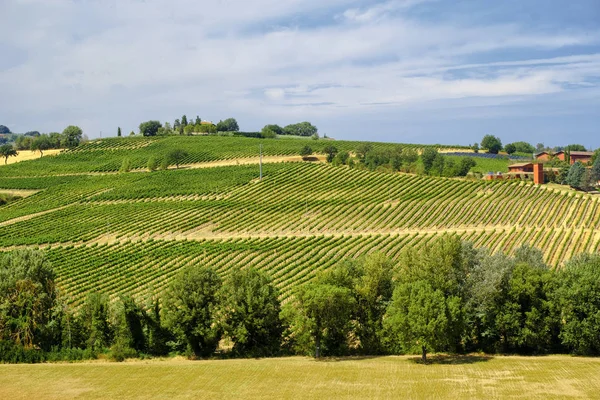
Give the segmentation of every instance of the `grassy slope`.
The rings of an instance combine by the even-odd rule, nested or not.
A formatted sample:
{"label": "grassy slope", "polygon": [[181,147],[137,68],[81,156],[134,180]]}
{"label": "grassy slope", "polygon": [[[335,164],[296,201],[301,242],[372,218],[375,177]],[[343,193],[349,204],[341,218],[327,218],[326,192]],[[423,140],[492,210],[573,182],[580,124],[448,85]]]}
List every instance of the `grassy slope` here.
{"label": "grassy slope", "polygon": [[596,398],[600,389],[600,360],[562,356],[540,357],[501,357],[489,358],[473,356],[443,359],[431,365],[421,365],[406,357],[385,357],[366,359],[345,359],[318,361],[299,357],[275,359],[194,361],[141,361],[117,364],[109,363],[94,363],[31,365],[0,365],[0,398],[22,398],[49,399],[82,398],[88,399],[113,398],[145,399],[160,398],[239,398],[243,399],[300,398],[328,399],[337,398],[453,398],[520,398],[537,399]]}

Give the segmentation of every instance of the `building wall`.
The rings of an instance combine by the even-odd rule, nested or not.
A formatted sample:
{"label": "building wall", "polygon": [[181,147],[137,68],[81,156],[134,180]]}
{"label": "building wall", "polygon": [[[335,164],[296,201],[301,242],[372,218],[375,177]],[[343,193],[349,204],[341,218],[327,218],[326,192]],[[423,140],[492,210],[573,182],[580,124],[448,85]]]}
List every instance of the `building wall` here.
{"label": "building wall", "polygon": [[575,162],[579,161],[585,164],[591,161],[591,157],[587,156],[583,156],[571,155],[570,158],[570,163],[572,166]]}
{"label": "building wall", "polygon": [[543,184],[545,183],[543,165],[542,163],[537,163],[539,164],[534,164],[534,174],[533,176],[535,185],[536,184]]}

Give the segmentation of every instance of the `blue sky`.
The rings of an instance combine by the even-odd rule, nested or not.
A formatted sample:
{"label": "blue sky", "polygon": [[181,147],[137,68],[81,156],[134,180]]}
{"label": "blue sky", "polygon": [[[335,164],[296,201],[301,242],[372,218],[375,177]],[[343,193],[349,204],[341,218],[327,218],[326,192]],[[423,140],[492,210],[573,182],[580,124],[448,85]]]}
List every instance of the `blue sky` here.
{"label": "blue sky", "polygon": [[182,115],[217,121],[234,115],[244,131],[258,130],[268,123],[286,124],[309,119],[321,132],[337,138],[403,142],[469,144],[489,133],[500,136],[504,142],[522,140],[550,145],[580,143],[593,148],[600,146],[600,0],[505,0],[501,1],[463,0],[229,0],[213,1],[179,0],[0,0],[0,122],[15,131],[59,131],[69,124],[79,124],[89,137],[114,136],[119,125],[128,133],[142,121],[152,119],[171,122]]}

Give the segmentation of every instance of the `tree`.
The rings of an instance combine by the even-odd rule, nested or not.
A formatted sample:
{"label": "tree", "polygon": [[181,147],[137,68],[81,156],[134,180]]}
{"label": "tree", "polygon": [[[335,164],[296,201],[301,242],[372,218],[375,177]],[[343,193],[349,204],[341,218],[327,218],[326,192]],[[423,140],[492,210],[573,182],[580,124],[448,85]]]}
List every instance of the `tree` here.
{"label": "tree", "polygon": [[278,290],[273,284],[272,279],[263,272],[252,268],[243,269],[235,269],[223,286],[221,306],[222,324],[225,334],[233,343],[233,351],[237,354],[249,356],[274,356],[279,351],[283,329],[279,314],[281,310]]}
{"label": "tree", "polygon": [[158,132],[159,128],[161,128],[162,124],[158,121],[154,120],[150,120],[142,123],[139,126],[140,133],[144,136],[156,136]]}
{"label": "tree", "polygon": [[117,136],[120,137],[122,136],[121,128],[119,127],[118,126]]}
{"label": "tree", "polygon": [[195,121],[195,123],[193,124],[197,125],[201,125],[201,118],[198,116],[196,116]]}
{"label": "tree", "polygon": [[428,174],[432,168],[434,162],[438,155],[438,151],[434,148],[428,147],[423,150],[421,157],[425,173]]}
{"label": "tree", "polygon": [[457,170],[454,176],[465,176],[469,173],[471,169],[477,165],[476,161],[472,158],[470,157],[464,157],[466,158],[462,158],[457,168]]}
{"label": "tree", "polygon": [[107,295],[95,292],[90,292],[87,296],[79,315],[83,329],[83,334],[86,347],[93,350],[101,350],[110,347],[113,337],[113,328],[110,323],[110,315],[109,298]]}
{"label": "tree", "polygon": [[600,157],[596,157],[593,163],[592,168],[590,172],[591,183],[595,186],[597,186],[600,181]]}
{"label": "tree", "polygon": [[239,126],[237,122],[234,118],[229,118],[227,119],[219,122],[216,127],[218,132],[235,132],[239,131]]}
{"label": "tree", "polygon": [[307,353],[309,348],[313,347],[315,357],[318,358],[322,355],[341,355],[346,351],[348,336],[350,329],[350,319],[354,312],[355,302],[350,289],[328,284],[311,283],[301,288],[296,299],[296,303],[287,306],[287,315],[294,315],[289,321],[298,350]]}
{"label": "tree", "polygon": [[7,164],[8,158],[12,156],[16,156],[19,154],[18,153],[11,144],[5,144],[1,146],[0,147],[0,155],[5,158],[5,164]]}
{"label": "tree", "polygon": [[40,136],[40,132],[38,131],[29,131],[25,133],[24,136],[35,137],[36,137]]}
{"label": "tree", "polygon": [[479,153],[479,145],[480,144],[476,143],[472,146],[471,147],[474,152],[475,153]]}
{"label": "tree", "polygon": [[384,321],[391,342],[396,344],[402,352],[420,352],[422,356],[422,361],[426,362],[427,352],[444,350],[447,346],[449,338],[446,334],[450,324],[446,315],[448,307],[455,307],[458,299],[453,297],[447,302],[442,291],[433,289],[427,281],[418,281],[401,284],[395,289],[391,303]]}
{"label": "tree", "polygon": [[188,121],[186,115],[183,115],[181,119],[181,127],[185,128],[188,124]]}
{"label": "tree", "polygon": [[556,293],[556,302],[560,311],[561,327],[560,338],[563,344],[573,353],[583,355],[600,355],[600,303],[600,255],[580,255],[565,264],[564,269],[558,272],[560,285]]}
{"label": "tree", "polygon": [[317,127],[313,125],[309,122],[305,121],[300,123],[287,125],[287,126],[283,128],[283,134],[286,135],[304,136],[309,137],[314,135],[318,133]]}
{"label": "tree", "polygon": [[300,150],[299,155],[305,160],[311,155],[313,154],[312,148],[310,146],[306,145]]}
{"label": "tree", "polygon": [[155,157],[151,156],[148,160],[147,164],[147,168],[149,172],[155,171],[158,167],[159,165],[157,160]]}
{"label": "tree", "polygon": [[174,149],[167,153],[167,154],[165,158],[167,165],[175,164],[177,169],[179,168],[179,164],[181,164],[185,159],[189,155],[188,152],[182,149]]}
{"label": "tree", "polygon": [[277,135],[283,135],[284,133],[283,128],[280,126],[276,124],[269,124],[264,127],[263,130],[268,129],[272,131]]}
{"label": "tree", "polygon": [[429,171],[429,174],[435,176],[444,176],[444,172],[446,165],[446,160],[444,156],[436,152],[436,155],[432,162],[431,167]]}
{"label": "tree", "polygon": [[129,135],[131,138],[131,136],[135,136],[135,132],[132,130]]}
{"label": "tree", "polygon": [[566,183],[573,188],[584,190],[586,189],[586,170],[582,163],[578,161],[571,166],[568,174],[566,179]]}
{"label": "tree", "polygon": [[338,149],[335,146],[331,145],[327,145],[323,150],[326,155],[327,162],[329,163],[333,162],[333,161],[335,157],[338,153]]}
{"label": "tree", "polygon": [[273,139],[277,137],[277,133],[272,129],[268,126],[265,126],[261,131],[261,137],[264,138],[269,139]]}
{"label": "tree", "polygon": [[508,155],[514,154],[517,150],[515,145],[511,143],[512,144],[507,144],[504,149],[506,153],[510,154]]}
{"label": "tree", "polygon": [[487,149],[489,153],[496,154],[502,149],[502,144],[500,139],[492,135],[485,135],[482,140],[481,142],[481,146],[483,149]]}
{"label": "tree", "polygon": [[53,327],[58,324],[54,311],[59,301],[54,272],[50,263],[42,251],[29,249],[20,249],[0,255],[0,341],[6,340],[29,349],[36,347],[48,350],[57,339]]}
{"label": "tree", "polygon": [[373,150],[373,146],[369,143],[361,143],[356,149],[355,151],[357,156],[363,161],[366,159],[367,154]]}
{"label": "tree", "polygon": [[78,146],[80,142],[83,135],[83,131],[77,126],[71,125],[64,129],[62,133],[61,146],[68,148],[73,148]]}
{"label": "tree", "polygon": [[569,144],[563,149],[565,152],[576,151],[587,151],[586,147],[582,145],[578,144]]}
{"label": "tree", "polygon": [[129,158],[124,158],[126,159],[123,159],[121,166],[119,170],[120,173],[126,173],[130,171],[131,169],[131,162]]}
{"label": "tree", "polygon": [[538,153],[544,151],[545,147],[546,146],[542,143],[537,143],[535,148]]}
{"label": "tree", "polygon": [[46,135],[42,135],[37,137],[32,141],[30,149],[33,151],[39,151],[40,153],[40,157],[44,156],[43,155],[43,151],[44,151],[51,148],[52,144],[48,136]]}
{"label": "tree", "polygon": [[10,134],[11,132],[11,131],[7,126],[1,125],[0,126],[0,134]]}
{"label": "tree", "polygon": [[536,147],[532,146],[530,143],[522,141],[518,141],[511,144],[515,146],[516,152],[523,153],[532,154],[536,152]]}
{"label": "tree", "polygon": [[206,357],[211,355],[216,349],[221,336],[221,329],[216,323],[216,311],[218,303],[218,294],[221,287],[221,280],[215,271],[207,267],[191,266],[183,269],[173,281],[165,293],[164,298],[165,323],[174,333],[179,340],[185,342],[188,348],[195,356]]}

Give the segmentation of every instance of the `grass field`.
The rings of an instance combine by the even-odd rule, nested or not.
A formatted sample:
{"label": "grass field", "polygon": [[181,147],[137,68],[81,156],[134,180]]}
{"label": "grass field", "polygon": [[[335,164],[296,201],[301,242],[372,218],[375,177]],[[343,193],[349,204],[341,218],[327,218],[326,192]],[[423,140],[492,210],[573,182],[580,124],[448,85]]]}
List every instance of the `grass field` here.
{"label": "grass field", "polygon": [[317,361],[305,358],[214,360],[210,361],[158,360],[111,363],[101,362],[68,364],[0,365],[0,399],[108,399],[117,398],[140,399],[188,399],[195,398],[216,399],[225,398],[248,399],[327,399],[451,398],[455,399],[478,398],[517,398],[540,399],[594,398],[600,397],[600,359],[578,358],[563,356],[531,357],[497,357],[470,356],[462,357],[434,358],[433,364],[425,365],[415,362],[413,357],[388,357],[357,359],[341,359]]}

